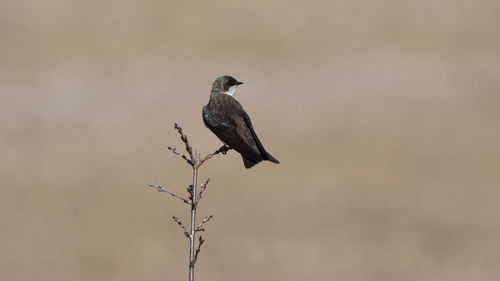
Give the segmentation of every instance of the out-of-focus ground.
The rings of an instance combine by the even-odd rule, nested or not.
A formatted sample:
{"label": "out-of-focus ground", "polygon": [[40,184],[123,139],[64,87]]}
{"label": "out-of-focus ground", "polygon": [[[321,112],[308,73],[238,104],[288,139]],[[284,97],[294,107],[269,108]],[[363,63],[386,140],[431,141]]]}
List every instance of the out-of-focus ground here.
{"label": "out-of-focus ground", "polygon": [[177,214],[187,222],[188,208],[179,201],[146,187],[147,181],[163,185],[182,194],[190,181],[190,169],[166,149],[170,144],[183,148],[172,124],[179,121],[196,149],[208,154],[221,144],[201,123],[201,107],[207,102],[211,83],[220,74],[231,74],[245,83],[236,94],[248,112],[264,145],[282,164],[263,163],[247,171],[235,151],[208,161],[201,171],[201,179],[212,178],[198,214],[216,216],[206,227],[205,242],[197,267],[198,280],[454,280],[500,280],[500,28],[500,2],[494,1],[287,1],[54,1],[0,1],[0,10],[0,268],[2,281],[35,280],[187,280],[187,241],[170,217]]}

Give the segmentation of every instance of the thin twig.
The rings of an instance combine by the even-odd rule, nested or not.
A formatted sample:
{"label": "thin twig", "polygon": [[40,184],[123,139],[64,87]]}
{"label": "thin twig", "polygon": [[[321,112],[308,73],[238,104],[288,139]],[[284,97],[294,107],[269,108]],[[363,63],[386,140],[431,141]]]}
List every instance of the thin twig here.
{"label": "thin twig", "polygon": [[186,199],[180,196],[173,192],[167,190],[161,186],[148,183],[148,186],[152,187],[157,189],[158,192],[165,192],[172,196],[177,198],[188,204],[191,204],[191,200]]}
{"label": "thin twig", "polygon": [[202,220],[198,226],[196,227],[196,231],[203,231],[205,230],[201,227],[207,222],[210,221],[211,218],[213,218],[213,215],[210,215],[206,217],[202,219]]}
{"label": "thin twig", "polygon": [[195,158],[197,162],[201,161],[201,154],[196,151],[195,150],[194,156],[195,154]]}
{"label": "thin twig", "polygon": [[185,143],[186,149],[186,150],[190,156],[191,162],[192,163],[196,162],[195,161],[193,154],[193,152],[192,148],[189,143],[187,136],[183,134],[182,128],[176,123],[174,123],[174,128],[178,131],[181,136],[181,140]]}
{"label": "thin twig", "polygon": [[179,218],[175,216],[173,216],[173,220],[183,228],[185,236],[188,238],[191,238],[190,235],[187,230],[185,226]]}
{"label": "thin twig", "polygon": [[195,253],[194,258],[191,262],[191,267],[192,265],[193,269],[196,262],[202,245],[205,241],[201,235],[199,238],[199,241],[198,246]]}
{"label": "thin twig", "polygon": [[185,160],[188,164],[192,166],[193,164],[193,162],[189,159],[176,148],[174,147],[170,147],[169,145],[168,149],[172,151],[174,154],[178,155]]}
{"label": "thin twig", "polygon": [[205,190],[210,179],[207,179],[205,183],[203,183],[200,187],[200,191],[197,197],[197,200],[195,201],[199,202],[201,198],[203,193]]}
{"label": "thin twig", "polygon": [[188,197],[191,201],[192,203],[193,201],[193,195],[192,197],[193,189],[193,185],[189,185],[187,189],[187,191],[189,195]]}
{"label": "thin twig", "polygon": [[230,146],[224,145],[217,150],[213,153],[208,154],[200,160],[198,161],[196,165],[199,167],[200,166],[206,161],[211,158],[220,153],[224,154],[224,155],[232,148],[228,147]]}

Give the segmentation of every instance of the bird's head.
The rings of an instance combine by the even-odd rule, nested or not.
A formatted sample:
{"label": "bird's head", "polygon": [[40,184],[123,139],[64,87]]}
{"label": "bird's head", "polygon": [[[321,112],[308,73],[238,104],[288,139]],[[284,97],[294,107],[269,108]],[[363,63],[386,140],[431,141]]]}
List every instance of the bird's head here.
{"label": "bird's head", "polygon": [[231,76],[224,75],[219,77],[214,81],[211,92],[211,96],[218,94],[228,94],[226,95],[234,96],[234,94],[236,90],[239,85],[243,84],[243,82],[240,82]]}

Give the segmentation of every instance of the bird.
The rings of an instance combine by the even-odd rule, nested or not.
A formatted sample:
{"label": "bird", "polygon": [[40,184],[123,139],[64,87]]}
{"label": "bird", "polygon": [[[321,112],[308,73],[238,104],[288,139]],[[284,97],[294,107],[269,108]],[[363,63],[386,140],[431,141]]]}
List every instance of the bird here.
{"label": "bird", "polygon": [[279,164],[279,161],[266,151],[256,134],[249,116],[245,111],[242,106],[234,97],[237,87],[243,84],[231,76],[224,75],[217,78],[213,83],[208,104],[203,107],[202,112],[202,116],[205,126],[213,132],[223,143],[241,154],[245,168],[250,168],[264,160]]}

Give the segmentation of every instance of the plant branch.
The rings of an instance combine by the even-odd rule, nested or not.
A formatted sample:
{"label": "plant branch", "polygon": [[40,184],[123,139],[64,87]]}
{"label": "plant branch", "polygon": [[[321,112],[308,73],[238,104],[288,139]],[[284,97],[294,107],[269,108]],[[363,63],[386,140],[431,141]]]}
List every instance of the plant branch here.
{"label": "plant branch", "polygon": [[213,218],[213,215],[210,215],[206,217],[202,219],[202,220],[198,226],[196,227],[196,231],[203,231],[205,230],[201,227],[207,222],[210,221],[211,218]]}
{"label": "plant branch", "polygon": [[187,136],[183,134],[182,128],[176,123],[174,123],[174,127],[178,132],[181,136],[181,139],[184,143],[187,151],[190,157],[191,161],[191,163],[194,163],[195,161],[193,154],[193,150],[189,143]]}
{"label": "plant branch", "polygon": [[189,159],[176,148],[174,147],[170,147],[169,145],[168,149],[171,150],[174,154],[178,155],[185,160],[186,160],[187,163],[192,166],[193,165],[193,161]]}
{"label": "plant branch", "polygon": [[178,224],[181,226],[184,231],[185,236],[188,238],[190,238],[190,235],[187,230],[185,226],[179,218],[175,216],[173,216],[173,220]]}
{"label": "plant branch", "polygon": [[193,167],[193,183],[190,189],[191,193],[191,215],[190,238],[190,244],[189,267],[189,280],[194,281],[194,274],[195,256],[195,252],[194,248],[196,231],[195,230],[196,216],[197,202],[196,198],[197,176],[198,168],[195,164]]}
{"label": "plant branch", "polygon": [[192,266],[194,267],[194,265],[196,262],[198,258],[199,253],[201,249],[202,244],[205,242],[205,241],[201,235],[199,238],[199,241],[198,246],[194,255],[194,258],[192,262]]}
{"label": "plant branch", "polygon": [[230,146],[224,145],[217,150],[213,153],[208,154],[204,157],[197,162],[199,163],[195,163],[199,166],[198,167],[202,165],[204,162],[218,154],[221,153],[224,155],[232,148],[228,147]]}
{"label": "plant branch", "polygon": [[197,197],[197,202],[199,202],[202,196],[202,195],[205,190],[210,179],[207,179],[200,187],[200,191]]}
{"label": "plant branch", "polygon": [[180,196],[173,192],[167,190],[161,186],[148,183],[148,186],[152,187],[157,189],[158,192],[165,192],[172,196],[177,198],[188,204],[191,204],[191,200],[186,199]]}
{"label": "plant branch", "polygon": [[206,189],[209,179],[200,185],[198,193],[197,187],[198,168],[202,165],[209,159],[220,153],[226,154],[230,147],[226,145],[221,147],[213,153],[208,154],[202,158],[200,153],[195,150],[193,154],[193,149],[189,143],[187,136],[183,132],[181,127],[175,122],[174,127],[179,133],[184,144],[188,155],[184,154],[174,147],[168,147],[173,153],[179,156],[184,160],[192,167],[193,173],[192,184],[189,185],[187,189],[188,193],[188,199],[166,189],[159,185],[148,183],[148,186],[155,188],[158,192],[165,192],[172,196],[181,200],[191,206],[191,212],[189,229],[178,217],[173,216],[173,220],[182,228],[186,237],[189,238],[190,243],[189,250],[189,281],[194,281],[194,269],[201,247],[205,241],[200,235],[197,247],[195,249],[196,233],[200,231],[204,231],[203,225],[212,219],[214,215],[205,216],[197,226],[196,223],[196,213],[198,204],[202,197],[203,193]]}

